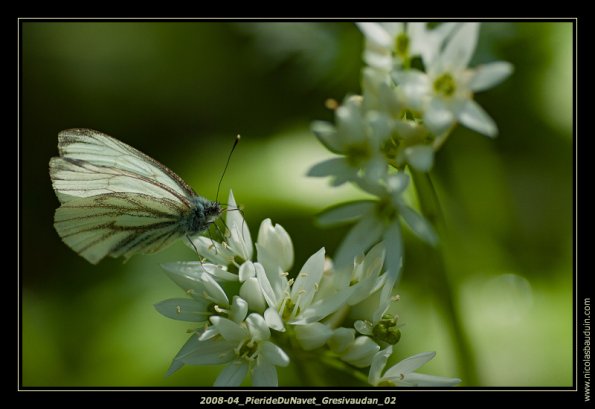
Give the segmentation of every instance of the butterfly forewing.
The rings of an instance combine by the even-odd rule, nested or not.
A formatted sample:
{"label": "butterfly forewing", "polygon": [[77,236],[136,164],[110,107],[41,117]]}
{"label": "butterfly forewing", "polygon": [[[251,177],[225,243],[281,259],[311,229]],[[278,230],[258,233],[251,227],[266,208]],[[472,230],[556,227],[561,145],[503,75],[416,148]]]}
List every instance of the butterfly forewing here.
{"label": "butterfly forewing", "polygon": [[183,180],[172,171],[160,163],[132,147],[102,133],[87,129],[71,129],[60,132],[58,145],[61,157],[52,158],[50,162],[50,173],[55,190],[58,194],[60,200],[67,200],[71,197],[87,197],[105,193],[121,192],[142,193],[158,197],[164,197],[186,201],[197,194]]}

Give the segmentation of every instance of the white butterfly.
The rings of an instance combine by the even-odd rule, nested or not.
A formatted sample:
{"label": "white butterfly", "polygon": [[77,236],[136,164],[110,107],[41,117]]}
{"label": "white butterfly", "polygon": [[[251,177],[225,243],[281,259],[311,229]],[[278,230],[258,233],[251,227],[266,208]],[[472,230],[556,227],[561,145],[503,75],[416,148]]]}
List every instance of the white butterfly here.
{"label": "white butterfly", "polygon": [[221,214],[222,209],[219,203],[200,196],[175,173],[157,161],[128,145],[100,132],[88,129],[70,129],[58,133],[59,156],[50,159],[50,175],[54,189],[61,205],[55,212],[54,225],[58,233],[66,244],[94,265],[106,256],[128,258],[137,253],[153,253],[166,247],[182,236],[191,236],[206,230]]}

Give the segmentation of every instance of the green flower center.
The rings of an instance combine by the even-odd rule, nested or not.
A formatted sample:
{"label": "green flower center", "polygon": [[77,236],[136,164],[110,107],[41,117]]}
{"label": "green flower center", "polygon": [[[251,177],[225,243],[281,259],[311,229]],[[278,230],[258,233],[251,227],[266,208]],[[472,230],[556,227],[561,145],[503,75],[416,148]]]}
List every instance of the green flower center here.
{"label": "green flower center", "polygon": [[372,332],[374,337],[378,340],[385,342],[391,345],[398,343],[401,337],[401,333],[397,326],[397,318],[387,313],[374,327]]}
{"label": "green flower center", "polygon": [[409,36],[405,33],[400,33],[395,40],[395,54],[403,59],[407,59],[409,55],[410,40]]}
{"label": "green flower center", "polygon": [[436,93],[445,97],[449,97],[453,96],[457,88],[456,83],[454,79],[450,73],[444,73],[435,79],[433,86]]}
{"label": "green flower center", "polygon": [[384,155],[388,160],[392,160],[396,159],[398,152],[398,143],[392,138],[388,138],[383,144],[381,148],[381,150]]}
{"label": "green flower center", "polygon": [[[295,307],[295,303],[290,299],[286,299],[288,300],[286,301],[281,315],[284,320],[289,320],[292,316],[293,311]],[[298,309],[298,314],[299,312],[299,307]]]}
{"label": "green flower center", "polygon": [[392,202],[389,197],[384,197],[379,200],[377,206],[377,212],[379,217],[384,220],[388,222],[392,222],[397,216],[397,210],[394,206]]}
{"label": "green flower center", "polygon": [[240,348],[237,353],[239,357],[244,357],[250,359],[258,352],[258,346],[256,343],[252,342],[245,342]]}
{"label": "green flower center", "polygon": [[346,159],[350,166],[359,167],[370,159],[372,155],[371,149],[368,143],[363,142],[359,143],[348,145],[345,150]]}

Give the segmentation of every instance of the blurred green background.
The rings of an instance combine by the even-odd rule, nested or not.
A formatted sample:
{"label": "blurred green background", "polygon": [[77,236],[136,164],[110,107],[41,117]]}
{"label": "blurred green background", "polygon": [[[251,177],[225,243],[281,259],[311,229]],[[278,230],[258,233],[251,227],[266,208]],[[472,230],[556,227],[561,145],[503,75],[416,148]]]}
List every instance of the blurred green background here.
{"label": "blurred green background", "polygon": [[[313,215],[327,206],[359,195],[353,188],[330,189],[325,180],[304,177],[309,166],[329,155],[308,130],[312,119],[333,119],[323,101],[358,92],[363,38],[353,23],[131,22],[28,22],[22,22],[21,167],[22,243],[22,386],[190,386],[211,385],[220,367],[186,367],[169,378],[163,378],[172,358],[187,338],[187,323],[166,319],[153,309],[154,302],[184,295],[159,268],[161,262],[192,259],[192,252],[180,242],[157,255],[133,257],[128,263],[109,258],[94,267],[63,244],[53,228],[53,211],[58,205],[48,175],[48,158],[57,155],[57,132],[72,127],[94,128],[116,137],[166,164],[206,197],[213,199],[225,159],[237,132],[243,136],[223,183],[223,191],[233,188],[255,239],[260,221],[267,216],[284,226],[294,240],[297,267],[323,245],[331,255],[347,229],[322,230],[313,224]],[[433,173],[451,232],[447,261],[458,311],[468,332],[479,375],[478,386],[570,386],[572,382],[572,54],[572,23],[491,23],[483,23],[474,64],[502,59],[514,63],[516,73],[500,86],[475,97],[497,122],[501,133],[494,141],[459,127],[438,155]],[[425,249],[416,238],[407,233],[405,267],[396,310],[404,323],[403,336],[396,348],[396,360],[423,351],[437,351],[437,357],[420,372],[453,377],[461,373],[448,329],[450,322],[437,302],[432,271],[428,272]],[[289,368],[280,370],[280,385],[300,385],[295,373]]]}

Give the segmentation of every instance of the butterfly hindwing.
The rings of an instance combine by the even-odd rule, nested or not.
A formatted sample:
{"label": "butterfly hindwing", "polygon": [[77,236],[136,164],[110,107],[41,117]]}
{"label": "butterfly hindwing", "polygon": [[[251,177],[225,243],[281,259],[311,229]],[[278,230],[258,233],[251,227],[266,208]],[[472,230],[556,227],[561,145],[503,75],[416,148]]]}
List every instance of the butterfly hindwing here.
{"label": "butterfly hindwing", "polygon": [[60,206],[55,213],[55,228],[65,243],[90,262],[95,264],[107,255],[114,257],[123,256],[127,258],[137,253],[151,253],[167,246],[184,234],[184,227],[180,222],[185,216],[188,208],[173,200],[137,193],[125,193],[119,192],[85,197],[73,198]]}

